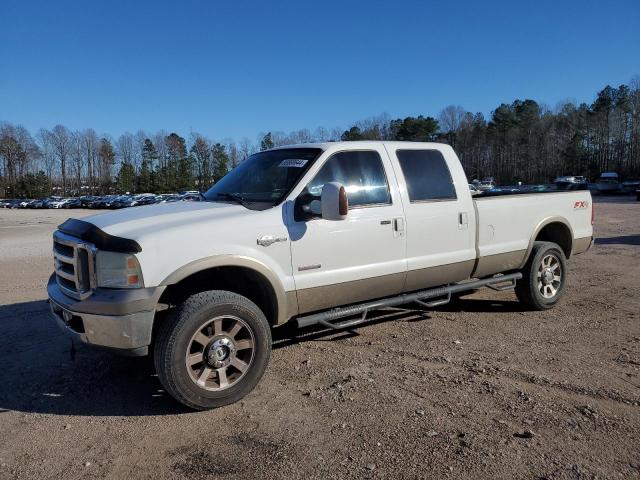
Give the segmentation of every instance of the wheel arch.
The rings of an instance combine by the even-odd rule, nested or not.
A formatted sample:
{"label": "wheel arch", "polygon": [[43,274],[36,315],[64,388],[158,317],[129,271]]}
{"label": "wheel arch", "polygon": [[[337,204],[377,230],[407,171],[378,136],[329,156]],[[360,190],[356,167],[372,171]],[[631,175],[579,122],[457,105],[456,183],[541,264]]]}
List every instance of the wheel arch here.
{"label": "wheel arch", "polygon": [[158,303],[171,303],[194,293],[205,290],[216,289],[228,290],[246,297],[253,301],[264,313],[271,325],[280,325],[297,314],[297,298],[294,292],[286,292],[276,273],[263,263],[253,258],[237,255],[221,255],[194,261],[180,268],[165,278],[160,284],[167,287]]}
{"label": "wheel arch", "polygon": [[558,244],[568,260],[571,255],[574,236],[573,231],[569,222],[566,218],[559,216],[553,217],[549,217],[543,220],[536,226],[529,242],[528,247],[520,268],[523,268],[532,252],[533,246],[536,241],[548,241]]}

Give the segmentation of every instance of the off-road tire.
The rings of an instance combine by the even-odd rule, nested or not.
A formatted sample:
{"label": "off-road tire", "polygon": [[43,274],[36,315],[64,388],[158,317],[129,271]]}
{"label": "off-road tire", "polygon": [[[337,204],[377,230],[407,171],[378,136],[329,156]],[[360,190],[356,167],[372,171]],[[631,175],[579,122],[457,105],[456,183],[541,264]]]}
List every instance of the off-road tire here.
{"label": "off-road tire", "polygon": [[[554,307],[558,302],[564,293],[567,282],[567,267],[565,255],[561,248],[556,244],[552,242],[535,241],[531,253],[524,267],[521,271],[524,277],[516,282],[515,292],[517,297],[520,302],[535,310],[546,310]],[[560,281],[557,287],[552,286],[547,291],[546,295],[549,295],[550,290],[554,288],[555,292],[551,297],[546,297],[541,290],[545,287],[539,275],[542,268],[542,261],[550,256],[556,260],[560,270]]]}
{"label": "off-road tire", "polygon": [[[261,378],[269,361],[271,350],[271,332],[268,322],[263,313],[252,301],[240,295],[228,291],[212,290],[193,295],[188,298],[168,316],[160,327],[154,343],[154,361],[157,374],[166,391],[179,402],[192,409],[203,410],[219,407],[236,402],[252,391]],[[240,319],[244,326],[251,331],[251,339],[254,345],[252,352],[252,359],[245,373],[236,381],[227,388],[219,391],[210,391],[199,385],[193,380],[185,358],[193,343],[193,338],[212,318],[228,316]]]}

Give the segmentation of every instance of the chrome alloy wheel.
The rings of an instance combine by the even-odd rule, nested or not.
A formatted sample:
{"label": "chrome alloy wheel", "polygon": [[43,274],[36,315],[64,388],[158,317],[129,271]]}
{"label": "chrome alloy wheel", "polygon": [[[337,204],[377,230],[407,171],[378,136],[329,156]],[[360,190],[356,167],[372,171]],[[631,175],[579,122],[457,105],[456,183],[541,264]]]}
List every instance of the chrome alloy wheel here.
{"label": "chrome alloy wheel", "polygon": [[550,299],[556,295],[562,283],[562,269],[560,261],[554,254],[548,254],[543,257],[537,273],[537,283],[538,289],[544,298]]}
{"label": "chrome alloy wheel", "polygon": [[219,391],[229,388],[241,379],[249,369],[253,361],[255,348],[255,342],[253,333],[246,322],[235,316],[224,315],[212,319],[203,324],[191,338],[185,359],[187,369],[192,380],[200,387],[209,391]]}

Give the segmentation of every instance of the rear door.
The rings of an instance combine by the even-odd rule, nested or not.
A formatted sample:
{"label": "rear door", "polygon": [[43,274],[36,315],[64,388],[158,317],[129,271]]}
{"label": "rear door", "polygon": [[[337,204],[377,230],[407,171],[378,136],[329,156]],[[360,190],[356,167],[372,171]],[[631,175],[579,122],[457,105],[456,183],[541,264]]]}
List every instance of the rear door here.
{"label": "rear door", "polygon": [[403,290],[406,272],[404,222],[404,215],[397,183],[386,152],[381,144],[369,144],[369,148],[358,150],[339,151],[329,155],[306,185],[306,191],[314,195],[320,195],[324,184],[333,181],[339,182],[345,187],[349,201],[349,210],[346,220],[332,221],[316,218],[302,222],[289,219],[289,229],[291,241],[292,263],[300,313],[397,294]]}
{"label": "rear door", "polygon": [[398,144],[391,144],[387,147],[399,181],[406,219],[407,249],[407,276],[405,291],[411,291],[461,280],[468,278],[472,273],[476,257],[475,242],[475,211],[464,172],[452,149]]}

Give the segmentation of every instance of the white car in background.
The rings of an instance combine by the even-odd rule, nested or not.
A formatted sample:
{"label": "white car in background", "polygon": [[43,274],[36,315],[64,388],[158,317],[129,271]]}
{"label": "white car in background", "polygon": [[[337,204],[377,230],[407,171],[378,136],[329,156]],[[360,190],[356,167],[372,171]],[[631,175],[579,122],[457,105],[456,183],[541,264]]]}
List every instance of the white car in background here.
{"label": "white car in background", "polygon": [[72,200],[69,198],[62,198],[64,199],[59,199],[51,201],[48,202],[48,208],[58,209],[63,208],[65,204],[69,203]]}

